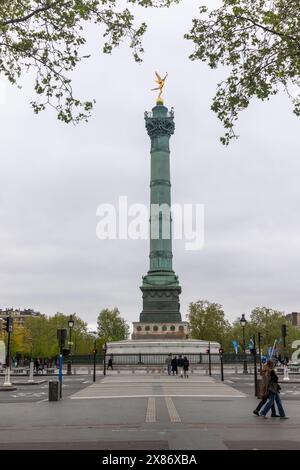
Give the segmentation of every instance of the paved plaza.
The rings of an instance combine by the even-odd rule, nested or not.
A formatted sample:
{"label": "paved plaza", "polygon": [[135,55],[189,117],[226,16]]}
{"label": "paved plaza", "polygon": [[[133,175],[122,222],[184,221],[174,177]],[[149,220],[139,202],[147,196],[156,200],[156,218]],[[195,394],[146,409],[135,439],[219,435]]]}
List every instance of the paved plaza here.
{"label": "paved plaza", "polygon": [[99,377],[94,385],[91,381],[91,377],[64,377],[63,399],[58,402],[48,402],[47,397],[48,383],[27,387],[19,386],[17,391],[5,392],[0,393],[0,449],[150,449],[157,450],[166,449],[300,449],[300,387],[299,383],[284,384],[282,388],[283,402],[290,420],[271,419],[265,420],[256,417],[251,413],[258,401],[253,395],[253,376],[229,376],[223,383],[216,377],[194,374],[187,379],[159,374],[135,374],[127,372],[122,374],[111,373],[105,377]]}

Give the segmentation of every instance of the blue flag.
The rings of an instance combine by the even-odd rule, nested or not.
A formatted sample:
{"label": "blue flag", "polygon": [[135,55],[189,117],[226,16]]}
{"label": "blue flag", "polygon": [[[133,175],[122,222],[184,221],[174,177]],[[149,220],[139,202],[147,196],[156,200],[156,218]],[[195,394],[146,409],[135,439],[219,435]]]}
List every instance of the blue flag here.
{"label": "blue flag", "polygon": [[233,340],[232,342],[236,355],[238,352],[238,342],[235,340]]}
{"label": "blue flag", "polygon": [[267,354],[268,358],[271,358],[272,353],[273,349],[274,348],[270,347],[269,346]]}

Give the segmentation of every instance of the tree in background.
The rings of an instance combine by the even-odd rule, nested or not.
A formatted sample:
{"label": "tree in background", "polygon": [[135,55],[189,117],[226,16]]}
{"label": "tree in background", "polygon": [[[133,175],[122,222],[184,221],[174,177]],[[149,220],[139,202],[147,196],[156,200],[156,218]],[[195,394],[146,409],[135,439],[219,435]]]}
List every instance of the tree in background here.
{"label": "tree in background", "polygon": [[[262,351],[265,355],[269,347],[273,345],[275,340],[277,340],[277,348],[282,355],[283,351],[283,347],[281,326],[284,324],[288,325],[288,334],[286,340],[287,345],[286,350],[290,356],[292,352],[291,345],[293,341],[300,338],[300,331],[288,322],[284,312],[270,308],[264,307],[257,307],[251,311],[250,318],[245,328],[246,348],[248,348],[250,337],[255,334],[257,344],[258,338],[258,333],[260,333],[262,338]],[[239,318],[233,324],[232,331],[233,339],[237,340],[242,351],[242,329]]]}
{"label": "tree in background", "polygon": [[[59,346],[57,338],[57,329],[66,328],[67,334],[65,347],[68,348],[69,332],[68,322],[69,316],[59,312],[52,316],[44,316],[30,317],[26,318],[23,326],[14,325],[13,332],[11,336],[11,354],[21,356],[46,358],[56,356],[59,352]],[[114,341],[128,338],[129,332],[129,327],[125,320],[121,317],[118,308],[112,310],[106,309],[102,310],[98,317],[98,329],[100,337],[98,343],[99,347],[107,341]],[[85,322],[76,314],[73,314],[74,324],[72,332],[72,351],[73,355],[80,354],[89,354],[93,351],[94,343],[94,337],[88,331],[88,324]],[[7,334],[3,332],[0,335],[0,339],[7,340]]]}
{"label": "tree in background", "polygon": [[[19,85],[21,77],[30,70],[37,98],[30,103],[37,114],[48,106],[55,108],[59,120],[69,123],[88,119],[93,106],[94,100],[86,101],[74,96],[72,87],[71,74],[81,61],[90,57],[86,52],[86,31],[84,27],[86,23],[92,23],[100,26],[99,35],[103,37],[102,47],[103,53],[111,53],[114,48],[119,46],[123,40],[127,39],[136,61],[141,61],[140,55],[143,51],[141,39],[146,30],[145,22],[136,27],[134,23],[134,17],[130,8],[124,8],[124,1],[108,0],[0,0],[0,74],[5,76],[11,84]],[[126,0],[129,7],[135,4],[144,7],[160,7],[167,6],[182,0]]]}
{"label": "tree in background", "polygon": [[13,333],[11,336],[11,356],[15,356],[19,354],[22,355],[26,355],[30,356],[32,343],[31,342],[31,335],[29,330],[17,324],[16,323],[13,327]]}
{"label": "tree in background", "polygon": [[[57,340],[54,342],[53,332],[51,331],[49,323],[50,323],[49,318],[45,316],[41,316],[37,317],[30,317],[25,320],[24,325],[24,329],[29,332],[30,337],[31,349],[31,357],[45,357],[57,354]],[[20,352],[25,352],[23,351],[17,351]]]}
{"label": "tree in background", "polygon": [[251,311],[250,319],[254,330],[256,333],[261,332],[263,339],[263,344],[270,346],[274,344],[275,339],[279,340],[277,348],[282,354],[283,352],[282,332],[281,328],[283,324],[288,325],[288,333],[286,339],[287,352],[292,353],[291,347],[290,347],[293,341],[300,338],[300,331],[290,323],[287,320],[284,312],[265,307],[258,307]]}
{"label": "tree in background", "polygon": [[[66,348],[68,348],[69,329],[68,324],[69,316],[62,313],[57,313],[56,315],[49,317],[44,316],[38,317],[30,317],[25,320],[25,325],[24,332],[27,331],[29,335],[31,344],[31,355],[34,357],[45,357],[54,356],[59,353],[59,347],[57,337],[57,329],[66,328],[67,330]],[[73,354],[87,354],[92,351],[93,337],[87,332],[87,323],[82,320],[77,314],[73,314],[74,324],[72,335],[73,348],[72,346]]]}
{"label": "tree in background", "polygon": [[221,121],[225,129],[225,135],[221,138],[221,142],[226,145],[235,137],[234,124],[238,117],[239,112],[247,108],[251,99],[267,100],[281,89],[285,89],[292,102],[294,114],[300,117],[300,13],[299,0],[222,0],[222,5],[217,9],[209,12],[206,6],[200,6],[200,18],[194,19],[192,29],[185,37],[195,43],[195,52],[189,57],[193,60],[200,60],[208,63],[209,67],[215,69],[219,64],[231,69],[227,79],[218,84],[217,91],[212,104],[212,109]]}
{"label": "tree in background", "polygon": [[226,320],[222,305],[204,300],[199,300],[196,302],[191,302],[189,305],[189,310],[187,316],[190,326],[190,331],[192,339],[200,339],[220,342],[225,349],[228,348],[230,339],[229,335],[231,330],[230,323]]}
{"label": "tree in background", "polygon": [[114,309],[103,309],[98,316],[97,322],[98,328],[98,334],[102,345],[106,342],[117,341],[127,339],[129,335],[129,326],[125,320],[125,319],[121,317],[119,310],[115,307]]}

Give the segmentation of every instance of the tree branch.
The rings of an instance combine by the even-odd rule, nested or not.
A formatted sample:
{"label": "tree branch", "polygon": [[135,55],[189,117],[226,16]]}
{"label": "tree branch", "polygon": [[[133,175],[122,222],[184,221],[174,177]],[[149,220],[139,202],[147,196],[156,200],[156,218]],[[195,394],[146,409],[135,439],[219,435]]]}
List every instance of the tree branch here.
{"label": "tree branch", "polygon": [[[40,7],[23,17],[14,19],[13,18],[5,21],[6,22],[1,23],[1,26],[8,26],[6,25],[21,23],[26,21],[39,13],[44,12],[57,6],[57,4],[56,3],[53,3]],[[70,4],[70,2],[66,3],[67,4],[62,5],[62,7]]]}
{"label": "tree branch", "polygon": [[256,22],[250,18],[237,15],[235,17],[244,21],[248,21],[254,25],[255,26],[262,29],[263,30],[272,34],[274,34],[282,38],[286,38],[296,42],[297,43],[299,43],[299,40],[295,37],[284,34],[277,31],[273,29],[271,29],[261,24]]}

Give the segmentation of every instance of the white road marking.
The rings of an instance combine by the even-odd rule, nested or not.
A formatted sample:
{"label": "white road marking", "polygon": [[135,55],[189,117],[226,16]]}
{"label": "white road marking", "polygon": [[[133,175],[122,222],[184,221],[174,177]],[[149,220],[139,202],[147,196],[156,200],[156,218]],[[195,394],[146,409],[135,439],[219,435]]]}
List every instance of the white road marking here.
{"label": "white road marking", "polygon": [[121,395],[109,396],[105,395],[101,396],[74,396],[69,398],[72,400],[78,400],[101,399],[110,399],[117,398],[121,399],[126,398],[140,398],[161,397],[169,397],[192,398],[199,398],[203,397],[208,398],[206,397],[213,398],[244,398],[247,396],[245,395],[224,395],[208,394],[186,395],[173,394],[165,395],[151,395],[147,394],[149,395]]}
{"label": "white road marking", "polygon": [[165,397],[165,400],[170,418],[171,422],[181,422],[181,418],[179,416],[173,401],[171,397]]}
{"label": "white road marking", "polygon": [[146,422],[156,422],[156,413],[155,398],[153,397],[149,397],[148,399],[148,403],[146,415]]}
{"label": "white road marking", "polygon": [[48,401],[48,398],[44,399],[40,401],[39,401],[35,403],[38,404]]}
{"label": "white road marking", "polygon": [[35,392],[37,393],[29,392],[19,392],[19,393],[12,395],[11,396],[11,397],[16,398],[25,398],[23,397],[30,398],[40,398],[44,395],[46,395],[46,392]]}

